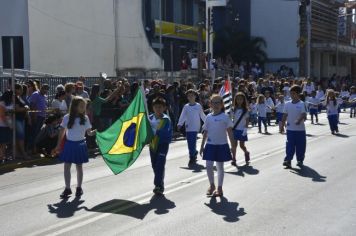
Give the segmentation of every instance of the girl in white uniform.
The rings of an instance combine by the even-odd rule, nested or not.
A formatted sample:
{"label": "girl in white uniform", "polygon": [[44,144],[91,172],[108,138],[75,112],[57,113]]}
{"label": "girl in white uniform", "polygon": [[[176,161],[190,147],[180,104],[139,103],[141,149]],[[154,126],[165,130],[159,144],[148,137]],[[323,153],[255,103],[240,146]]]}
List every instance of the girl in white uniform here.
{"label": "girl in white uniform", "polygon": [[[248,141],[247,132],[247,130],[249,122],[249,113],[246,96],[244,95],[245,94],[240,92],[235,95],[234,102],[234,114],[233,121],[234,125],[233,128],[234,140],[234,144],[237,148],[238,142],[240,142],[240,147],[243,152],[244,152],[246,165],[248,165],[250,160],[250,154],[247,149],[244,142]],[[233,166],[237,166],[236,161],[236,152],[231,154],[233,154],[233,159],[231,163]]]}
{"label": "girl in white uniform", "polygon": [[354,86],[353,85],[350,89],[350,95],[349,99],[350,109],[350,118],[355,117],[356,117],[356,87]]}
{"label": "girl in white uniform", "polygon": [[263,123],[265,129],[265,133],[268,133],[267,128],[267,122],[266,124],[267,117],[267,106],[265,102],[265,98],[264,95],[260,94],[258,97],[257,101],[257,105],[258,123],[258,127],[259,131],[257,132],[261,133],[261,123]]}
{"label": "girl in white uniform", "polygon": [[327,93],[326,100],[325,100],[323,105],[326,106],[327,113],[327,117],[329,121],[329,124],[331,132],[334,136],[335,133],[339,133],[338,124],[338,108],[340,104],[336,97],[335,93],[333,90],[329,90]]}
{"label": "girl in white uniform", "polygon": [[[96,130],[91,130],[92,127],[89,119],[86,113],[86,102],[83,98],[79,97],[73,97],[70,107],[69,114],[64,116],[61,124],[61,128],[56,149],[56,152],[61,154],[60,155],[59,159],[64,162],[64,167],[65,189],[60,196],[62,198],[68,198],[72,193],[70,186],[71,178],[71,165],[74,164],[76,165],[77,175],[77,180],[76,197],[80,197],[83,193],[82,187],[83,175],[83,163],[88,163],[88,151],[86,142],[85,138],[86,134],[89,136],[93,136],[96,134]],[[66,140],[62,151],[60,151],[61,147],[61,143],[64,137],[66,134]]]}
{"label": "girl in white uniform", "polygon": [[[232,130],[233,124],[231,120],[228,115],[224,113],[224,106],[222,97],[218,95],[213,95],[211,99],[211,104],[212,112],[207,117],[203,129],[204,133],[200,151],[200,155],[204,154],[203,155],[203,160],[206,160],[206,165],[208,178],[210,183],[210,187],[207,191],[207,195],[211,196],[218,197],[223,195],[223,188],[222,190],[224,175],[224,163],[232,160],[231,154],[236,152],[236,147],[234,144],[233,134]],[[214,169],[213,171],[214,161],[216,164],[218,175],[218,188],[216,189],[214,181]],[[227,140],[227,136],[229,137],[231,145],[231,152]]]}

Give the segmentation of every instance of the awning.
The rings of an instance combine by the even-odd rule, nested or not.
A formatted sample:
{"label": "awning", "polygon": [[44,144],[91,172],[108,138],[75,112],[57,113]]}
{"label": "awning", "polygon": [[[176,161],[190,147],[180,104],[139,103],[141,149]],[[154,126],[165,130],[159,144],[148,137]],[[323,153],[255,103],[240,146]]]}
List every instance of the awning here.
{"label": "awning", "polygon": [[[313,50],[324,51],[330,51],[335,52],[337,47],[336,43],[312,43],[311,47]],[[339,46],[338,44],[339,53],[344,53],[354,55],[356,55],[356,47],[345,45],[340,44]]]}

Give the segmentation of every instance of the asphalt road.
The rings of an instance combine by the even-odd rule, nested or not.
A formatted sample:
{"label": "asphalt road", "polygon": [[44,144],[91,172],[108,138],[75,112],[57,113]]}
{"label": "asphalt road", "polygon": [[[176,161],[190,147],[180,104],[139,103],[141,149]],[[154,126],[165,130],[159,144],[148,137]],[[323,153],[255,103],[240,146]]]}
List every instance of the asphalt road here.
{"label": "asphalt road", "polygon": [[[205,194],[208,183],[202,159],[194,168],[187,168],[188,152],[185,140],[177,141],[171,144],[166,167],[166,192],[164,197],[154,197],[152,193],[153,183],[153,175],[147,149],[144,150],[140,158],[130,169],[119,175],[114,176],[100,157],[91,160],[84,168],[84,194],[81,199],[71,198],[66,201],[58,199],[63,187],[63,164],[56,164],[17,169],[0,175],[0,235],[304,235],[356,235],[356,118],[349,118],[346,113],[341,115],[340,136],[331,136],[325,114],[321,114],[321,125],[312,125],[306,120],[308,138],[305,165],[302,169],[295,166],[288,170],[282,167],[286,136],[277,133],[277,127],[270,127],[271,136],[258,134],[256,128],[250,129],[247,146],[251,153],[252,162],[249,167],[243,166],[242,152],[238,149],[238,160],[241,166],[237,169],[225,163],[224,198],[207,198]],[[72,169],[73,190],[76,182],[75,168]]]}

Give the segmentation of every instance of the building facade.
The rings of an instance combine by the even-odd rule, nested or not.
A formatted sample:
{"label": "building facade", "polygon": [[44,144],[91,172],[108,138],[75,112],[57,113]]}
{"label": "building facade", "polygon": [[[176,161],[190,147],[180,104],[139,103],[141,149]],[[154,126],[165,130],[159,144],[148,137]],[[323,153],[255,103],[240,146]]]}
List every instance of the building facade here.
{"label": "building facade", "polygon": [[[246,33],[251,37],[260,37],[264,38],[267,44],[265,50],[268,56],[268,59],[265,65],[265,71],[277,71],[281,65],[285,65],[293,69],[296,75],[305,76],[306,74],[307,39],[306,30],[306,8],[301,8],[301,2],[308,2],[304,0],[287,1],[279,0],[251,0],[247,1],[243,0],[229,0],[227,9],[219,9],[220,15],[225,17],[223,22],[214,27],[224,27],[229,26]],[[342,19],[339,12],[340,7],[344,6],[344,0],[310,0],[311,4],[311,24],[310,75],[318,79],[331,77],[335,73],[341,76],[355,76],[355,39],[356,35],[355,26],[355,16],[350,15],[355,10],[345,9],[347,16]],[[339,33],[337,38],[338,24],[343,24],[344,31]]]}
{"label": "building facade", "polygon": [[329,78],[334,74],[342,76],[351,76],[355,78],[356,58],[356,48],[353,42],[353,29],[355,21],[352,15],[352,9],[348,9],[344,7],[344,1],[314,0],[311,3],[312,16],[311,27],[311,76],[322,79],[325,78]]}
{"label": "building facade", "polygon": [[143,13],[143,0],[74,0],[68,1],[46,0],[1,0],[0,5],[0,37],[1,41],[0,54],[0,66],[9,67],[10,63],[10,36],[15,40],[15,64],[16,68],[53,74],[69,76],[83,75],[88,76],[98,76],[100,72],[105,72],[109,75],[115,75],[118,71],[131,69],[148,70],[161,68],[161,60],[151,47],[148,42],[142,19]]}
{"label": "building facade", "polygon": [[199,0],[146,0],[144,3],[144,22],[147,36],[148,36],[151,46],[161,58],[164,64],[164,69],[168,71],[176,71],[180,70],[181,60],[189,55],[191,56],[197,53],[199,44],[206,40],[204,30],[200,31],[199,28],[204,27],[205,1]]}

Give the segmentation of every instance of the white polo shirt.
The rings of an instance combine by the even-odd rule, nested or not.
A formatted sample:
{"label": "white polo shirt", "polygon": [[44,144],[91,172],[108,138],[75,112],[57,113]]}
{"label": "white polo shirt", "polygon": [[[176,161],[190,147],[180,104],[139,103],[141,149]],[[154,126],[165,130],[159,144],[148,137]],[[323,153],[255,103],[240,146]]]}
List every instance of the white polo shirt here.
{"label": "white polo shirt", "polygon": [[189,103],[184,106],[181,114],[179,119],[178,126],[182,126],[184,123],[187,132],[199,132],[201,124],[200,120],[203,120],[205,123],[206,116],[203,111],[202,106],[198,103],[193,104],[195,105],[190,105]]}
{"label": "white polo shirt", "polygon": [[303,119],[298,126],[296,123],[296,122],[300,117],[303,113],[306,113],[305,105],[304,102],[300,101],[296,103],[288,102],[286,103],[284,109],[284,114],[287,114],[287,130],[294,131],[305,131],[305,125]]}
{"label": "white polo shirt", "polygon": [[227,140],[227,129],[233,127],[233,124],[231,120],[228,115],[224,113],[219,113],[221,114],[214,115],[212,113],[208,114],[204,125],[203,130],[208,132],[207,142],[208,144],[217,145],[223,145],[228,143]]}

